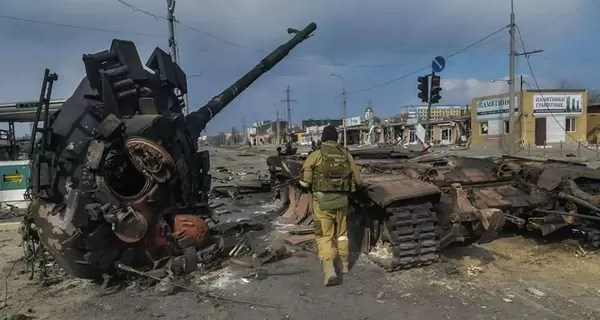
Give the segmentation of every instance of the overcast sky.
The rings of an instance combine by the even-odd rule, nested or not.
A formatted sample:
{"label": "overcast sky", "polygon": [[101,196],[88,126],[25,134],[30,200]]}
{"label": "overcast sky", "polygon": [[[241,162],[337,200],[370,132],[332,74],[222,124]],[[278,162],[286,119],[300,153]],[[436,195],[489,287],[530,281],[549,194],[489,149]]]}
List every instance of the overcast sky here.
{"label": "overcast sky", "polygon": [[[341,79],[330,76],[332,72],[343,76],[348,93],[348,116],[361,116],[370,99],[376,116],[398,115],[402,105],[417,104],[416,74],[393,81],[430,65],[435,55],[448,56],[509,24],[510,0],[385,0],[312,0],[294,1],[272,0],[177,0],[176,17],[180,22],[197,30],[178,24],[181,65],[188,75],[201,74],[188,80],[191,110],[199,107],[255,65],[264,55],[289,39],[287,28],[302,28],[314,21],[319,25],[315,35],[297,47],[290,56],[256,82],[208,125],[208,132],[229,131],[232,126],[240,127],[243,114],[248,120],[275,119],[275,103],[279,105],[283,117],[286,84],[292,89],[294,123],[306,118],[341,117],[339,94],[343,85]],[[53,97],[67,98],[85,74],[81,54],[107,50],[113,37],[134,41],[144,62],[157,45],[167,50],[167,21],[132,9],[117,0],[0,0],[0,61],[2,73],[0,102],[38,99],[44,67],[59,74]],[[515,0],[516,19],[527,50],[544,49],[543,53],[531,57],[534,73],[542,87],[550,88],[562,80],[569,80],[576,87],[598,89],[597,76],[600,71],[596,33],[600,29],[598,0]],[[508,91],[507,83],[490,80],[507,77],[509,68],[509,33],[504,31],[465,52],[449,58],[442,74],[442,104],[468,104],[473,97]],[[166,14],[166,0],[126,0],[132,6],[162,17]],[[91,28],[109,29],[122,32],[104,32],[8,19],[7,16]],[[524,58],[519,58],[517,73],[531,75]]]}

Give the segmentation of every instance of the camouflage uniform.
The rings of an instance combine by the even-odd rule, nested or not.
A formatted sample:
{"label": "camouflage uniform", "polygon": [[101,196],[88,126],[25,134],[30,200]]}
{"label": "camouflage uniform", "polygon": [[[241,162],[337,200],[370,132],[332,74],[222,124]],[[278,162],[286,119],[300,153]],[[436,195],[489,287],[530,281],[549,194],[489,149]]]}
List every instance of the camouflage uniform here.
{"label": "camouflage uniform", "polygon": [[316,239],[319,255],[325,276],[325,285],[337,284],[337,275],[335,271],[334,262],[336,250],[342,264],[341,273],[348,273],[348,231],[347,227],[348,197],[351,192],[355,191],[357,186],[361,184],[359,172],[353,158],[347,150],[334,141],[326,141],[309,155],[303,165],[303,173],[300,183],[305,187],[310,187],[312,194],[312,205]]}

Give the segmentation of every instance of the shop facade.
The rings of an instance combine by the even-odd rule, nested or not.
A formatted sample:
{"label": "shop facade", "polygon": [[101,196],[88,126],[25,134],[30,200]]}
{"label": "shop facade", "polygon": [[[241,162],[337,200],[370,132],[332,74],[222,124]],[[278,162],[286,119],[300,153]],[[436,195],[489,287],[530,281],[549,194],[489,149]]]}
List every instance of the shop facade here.
{"label": "shop facade", "polygon": [[[526,90],[518,93],[515,102],[515,111],[514,115],[517,145],[522,148],[536,146],[549,146],[557,144],[585,142],[587,130],[587,90]],[[472,144],[506,149],[508,145],[509,98],[508,93],[504,94],[473,99],[471,112],[472,126],[471,130],[472,138]]]}

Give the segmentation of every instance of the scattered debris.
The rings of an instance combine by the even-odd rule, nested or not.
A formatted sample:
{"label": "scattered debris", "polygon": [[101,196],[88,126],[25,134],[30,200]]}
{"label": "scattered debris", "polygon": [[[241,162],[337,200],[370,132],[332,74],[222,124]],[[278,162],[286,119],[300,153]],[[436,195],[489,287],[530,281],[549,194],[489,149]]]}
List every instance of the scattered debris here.
{"label": "scattered debris", "polygon": [[294,235],[289,237],[285,239],[285,243],[286,242],[292,245],[299,245],[308,242],[314,241],[315,239],[315,235],[313,234],[306,234],[304,235]]}
{"label": "scattered debris", "polygon": [[468,267],[467,268],[467,274],[470,276],[475,276],[482,272],[484,270],[480,267],[476,266],[470,266]]}
{"label": "scattered debris", "polygon": [[237,303],[267,307],[272,308],[281,308],[281,307],[274,305],[259,303],[252,302],[234,299],[224,297],[220,297],[210,293],[200,291],[194,288],[177,284],[173,282],[169,279],[162,279],[156,278],[145,273],[120,263],[115,266],[124,271],[136,274],[140,276],[147,277],[173,287],[177,287],[184,290],[193,292],[201,296],[212,299],[220,300]]}
{"label": "scattered debris", "polygon": [[384,294],[384,292],[379,292],[375,298],[375,301],[379,303],[384,303],[386,302],[382,300],[382,298]]}
{"label": "scattered debris", "polygon": [[294,227],[288,231],[290,234],[295,235],[300,235],[313,234],[314,232],[314,227],[310,226],[296,226],[298,227]]}
{"label": "scattered debris", "polygon": [[542,297],[545,296],[545,293],[533,287],[528,287],[527,290],[530,293],[538,297]]}
{"label": "scattered debris", "polygon": [[507,295],[507,296],[503,298],[503,301],[508,303],[512,303],[513,301],[514,295],[510,294]]}

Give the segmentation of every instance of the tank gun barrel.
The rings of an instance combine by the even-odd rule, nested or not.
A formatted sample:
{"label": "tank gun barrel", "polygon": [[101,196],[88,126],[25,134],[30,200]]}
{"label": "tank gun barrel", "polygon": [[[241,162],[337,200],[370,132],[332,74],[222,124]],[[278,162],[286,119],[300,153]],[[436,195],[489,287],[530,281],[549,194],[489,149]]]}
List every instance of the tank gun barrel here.
{"label": "tank gun barrel", "polygon": [[288,33],[295,33],[294,37],[284,44],[280,46],[268,55],[257,65],[233,84],[218,95],[214,97],[205,105],[197,110],[192,112],[186,116],[186,122],[192,136],[197,137],[206,127],[207,123],[261,76],[272,68],[288,55],[291,50],[309,37],[316,30],[317,25],[313,22],[300,31],[290,28],[288,29]]}

